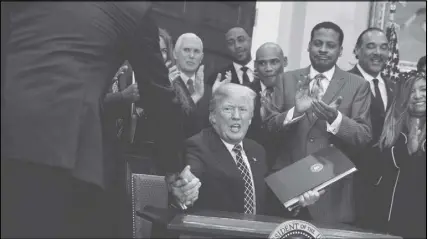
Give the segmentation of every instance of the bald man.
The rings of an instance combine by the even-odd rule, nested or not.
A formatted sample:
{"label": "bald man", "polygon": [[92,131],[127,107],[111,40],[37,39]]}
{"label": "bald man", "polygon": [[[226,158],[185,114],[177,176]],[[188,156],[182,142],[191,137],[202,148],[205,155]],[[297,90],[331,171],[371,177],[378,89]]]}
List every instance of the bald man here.
{"label": "bald man", "polygon": [[211,95],[211,87],[207,84],[204,83],[203,65],[201,65],[204,56],[203,49],[203,42],[195,33],[185,33],[178,37],[173,54],[173,56],[180,74],[172,83],[176,86],[174,88],[183,105],[188,105],[191,110],[186,111],[186,118],[184,122],[184,137],[189,138],[204,128],[209,126],[208,115],[209,115],[208,106]]}
{"label": "bald man", "polygon": [[248,133],[249,137],[255,140],[262,145],[266,149],[267,155],[268,166],[271,167],[277,155],[278,142],[283,142],[274,132],[268,133],[263,124],[262,123],[262,118],[272,110],[266,103],[261,103],[264,101],[262,100],[269,101],[274,89],[274,87],[278,78],[284,70],[286,59],[280,46],[276,43],[268,42],[259,47],[256,52],[256,58],[254,62],[254,69],[258,72],[258,76],[252,83],[250,87],[253,89],[257,88],[253,85],[259,85],[261,90],[257,92],[257,95],[255,105],[255,110],[253,120]]}

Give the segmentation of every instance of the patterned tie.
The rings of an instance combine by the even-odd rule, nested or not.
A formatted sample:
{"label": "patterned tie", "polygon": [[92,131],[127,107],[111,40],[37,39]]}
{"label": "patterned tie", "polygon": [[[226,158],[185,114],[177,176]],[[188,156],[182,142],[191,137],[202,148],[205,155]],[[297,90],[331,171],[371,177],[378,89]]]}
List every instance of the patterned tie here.
{"label": "patterned tie", "polygon": [[243,72],[242,78],[243,82],[243,85],[248,86],[249,86],[251,82],[250,81],[247,73],[248,67],[244,66],[242,66],[241,69]]}
{"label": "patterned tie", "polygon": [[310,93],[312,98],[319,100],[321,100],[325,92],[325,88],[324,90],[323,87],[321,83],[323,79],[327,79],[326,78],[323,74],[319,74],[315,76],[313,85],[312,86],[311,93]]}
{"label": "patterned tie", "polygon": [[373,100],[374,105],[376,105],[376,109],[377,108],[383,113],[385,110],[382,98],[381,97],[380,91],[378,86],[379,80],[377,79],[373,79],[375,94],[372,98]]}
{"label": "patterned tie", "polygon": [[194,95],[193,94],[195,91],[193,81],[190,77],[187,82],[187,85],[190,95]]}
{"label": "patterned tie", "polygon": [[241,145],[238,144],[234,146],[233,150],[236,154],[236,163],[239,170],[244,181],[245,188],[244,193],[244,213],[249,214],[255,214],[256,209],[255,194],[250,174],[251,173],[246,165],[244,161],[241,153],[242,149]]}

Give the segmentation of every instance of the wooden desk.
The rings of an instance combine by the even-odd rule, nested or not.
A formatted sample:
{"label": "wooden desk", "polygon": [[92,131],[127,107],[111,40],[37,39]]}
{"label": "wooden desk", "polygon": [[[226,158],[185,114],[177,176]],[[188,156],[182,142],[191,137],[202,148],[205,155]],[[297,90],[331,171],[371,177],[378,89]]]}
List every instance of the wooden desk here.
{"label": "wooden desk", "polygon": [[[288,219],[277,217],[258,215],[249,215],[237,213],[213,211],[201,211],[190,214],[185,214],[178,211],[167,209],[160,209],[151,207],[147,207],[141,212],[137,212],[138,215],[159,225],[164,226],[157,229],[168,231],[170,237],[186,236],[203,237],[223,237],[261,238],[268,238],[269,234],[280,224]],[[322,235],[326,238],[401,238],[395,236],[365,231],[357,228],[342,224],[332,226],[308,221],[318,228]]]}

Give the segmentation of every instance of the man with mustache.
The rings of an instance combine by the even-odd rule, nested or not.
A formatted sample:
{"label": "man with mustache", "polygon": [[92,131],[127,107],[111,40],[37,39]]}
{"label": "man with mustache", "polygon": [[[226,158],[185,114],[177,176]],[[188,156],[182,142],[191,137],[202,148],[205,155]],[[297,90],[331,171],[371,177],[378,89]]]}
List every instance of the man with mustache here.
{"label": "man with mustache", "polygon": [[[264,179],[268,171],[266,160],[265,151],[261,145],[252,140],[245,137],[253,116],[255,92],[247,87],[231,83],[224,83],[214,91],[210,104],[209,120],[212,127],[203,130],[186,141],[185,146],[184,160],[187,165],[176,181],[172,183],[172,193],[178,201],[195,210],[203,209],[251,214],[275,214],[279,211],[273,212],[266,200],[267,192],[267,186]],[[300,197],[299,205],[304,207],[313,203],[319,199],[321,193],[310,191]],[[294,213],[295,216],[300,211],[299,207]]]}
{"label": "man with mustache", "polygon": [[[347,154],[351,154],[351,149],[365,146],[371,139],[371,125],[369,115],[369,109],[371,101],[369,83],[358,77],[342,70],[335,64],[342,53],[342,46],[344,35],[340,27],[331,22],[323,22],[316,25],[312,30],[308,49],[311,65],[308,67],[284,73],[283,77],[277,81],[272,98],[272,102],[278,111],[271,111],[265,120],[270,131],[281,131],[288,140],[283,145],[283,149],[272,170],[278,170],[332,144]],[[309,207],[309,211],[312,217],[316,221],[331,223],[351,223],[355,219],[353,204],[352,185],[352,175],[330,185],[323,196],[316,204]]]}
{"label": "man with mustache", "polygon": [[354,50],[358,63],[349,72],[364,78],[370,85],[371,95],[372,101],[370,107],[370,118],[372,126],[372,140],[368,146],[362,151],[357,153],[354,157],[372,160],[359,160],[359,171],[355,175],[355,194],[357,197],[355,201],[357,215],[356,222],[360,227],[374,226],[373,220],[376,216],[376,207],[375,202],[377,198],[373,198],[373,192],[380,179],[378,175],[380,168],[377,160],[380,156],[380,152],[378,148],[373,146],[378,142],[384,124],[385,114],[391,103],[394,95],[394,83],[388,79],[382,79],[381,72],[387,63],[389,51],[387,38],[382,29],[372,27],[363,31],[358,38]]}

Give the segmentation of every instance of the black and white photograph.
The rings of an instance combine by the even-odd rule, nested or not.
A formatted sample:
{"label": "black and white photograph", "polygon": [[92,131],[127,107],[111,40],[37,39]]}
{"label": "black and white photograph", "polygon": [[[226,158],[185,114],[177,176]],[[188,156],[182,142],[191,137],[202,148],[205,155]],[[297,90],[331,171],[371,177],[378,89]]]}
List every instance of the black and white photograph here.
{"label": "black and white photograph", "polygon": [[1,1],[1,238],[350,238],[427,238],[427,62],[426,1],[99,1]]}

